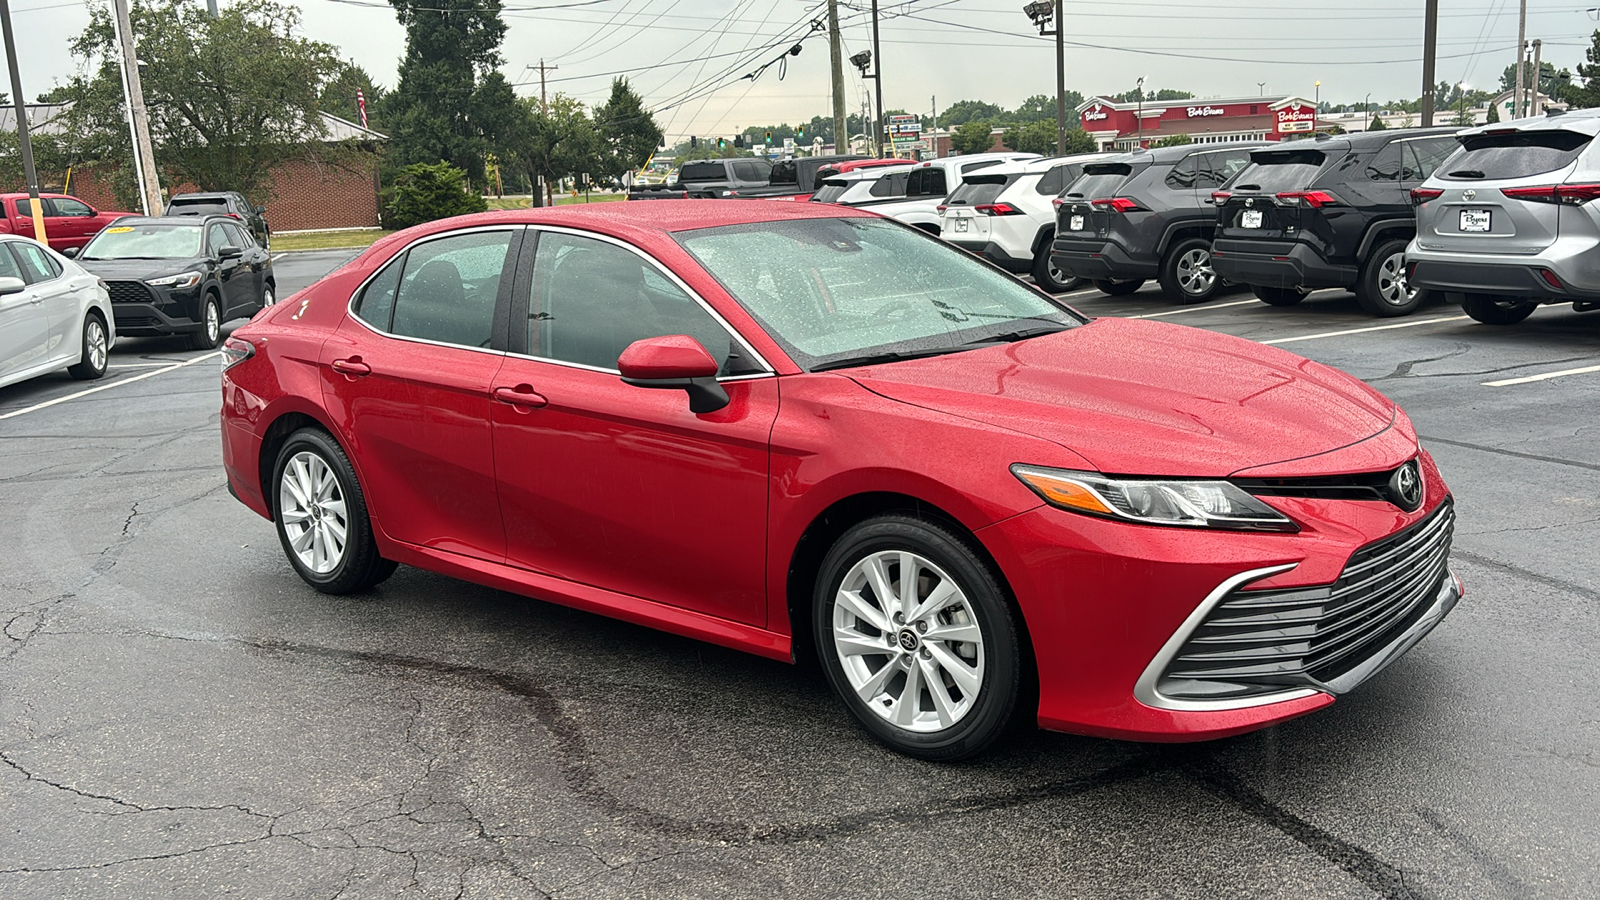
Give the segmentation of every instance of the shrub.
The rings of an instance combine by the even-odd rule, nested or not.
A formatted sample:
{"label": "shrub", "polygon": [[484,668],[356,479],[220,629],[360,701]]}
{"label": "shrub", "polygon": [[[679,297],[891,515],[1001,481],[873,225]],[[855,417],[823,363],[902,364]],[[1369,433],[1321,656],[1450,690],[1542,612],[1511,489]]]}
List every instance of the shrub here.
{"label": "shrub", "polygon": [[400,229],[434,220],[487,210],[487,204],[482,196],[468,189],[465,172],[443,161],[435,164],[413,164],[402,169],[398,174],[393,185],[386,191],[383,225],[387,228]]}

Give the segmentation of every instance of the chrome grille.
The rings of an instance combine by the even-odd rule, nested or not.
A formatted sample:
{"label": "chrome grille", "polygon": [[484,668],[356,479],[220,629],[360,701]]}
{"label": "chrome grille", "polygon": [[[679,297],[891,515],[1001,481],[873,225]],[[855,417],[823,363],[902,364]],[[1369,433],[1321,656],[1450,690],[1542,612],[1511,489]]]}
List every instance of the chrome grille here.
{"label": "chrome grille", "polygon": [[122,303],[149,303],[154,301],[153,294],[149,287],[140,281],[107,281],[107,288],[110,299],[113,304]]}
{"label": "chrome grille", "polygon": [[1179,698],[1210,699],[1266,693],[1288,686],[1313,686],[1330,681],[1351,670],[1394,641],[1426,612],[1445,578],[1454,522],[1453,506],[1448,499],[1426,518],[1399,532],[1355,551],[1334,585],[1290,590],[1235,590],[1211,610],[1166,666],[1159,688],[1161,694]]}

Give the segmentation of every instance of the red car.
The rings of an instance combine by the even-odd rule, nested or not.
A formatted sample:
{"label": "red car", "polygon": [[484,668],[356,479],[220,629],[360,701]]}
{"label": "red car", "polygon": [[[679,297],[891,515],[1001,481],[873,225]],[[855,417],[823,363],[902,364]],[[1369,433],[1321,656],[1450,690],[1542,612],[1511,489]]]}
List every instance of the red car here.
{"label": "red car", "polygon": [[1404,413],[1360,380],[1293,354],[1234,337],[1146,320],[1090,319],[962,251],[873,213],[827,206],[740,201],[661,201],[488,213],[430,223],[388,237],[319,283],[262,313],[225,343],[222,434],[227,478],[234,496],[274,523],[291,564],[313,588],[335,594],[369,589],[402,563],[787,661],[814,650],[846,706],[869,731],[899,751],[930,759],[961,759],[984,750],[1019,712],[1051,730],[1176,742],[1239,734],[1322,708],[1405,652],[1454,608],[1462,589],[1447,565],[1454,515],[1449,491]]}
{"label": "red car", "polygon": [[[41,194],[41,211],[49,246],[58,252],[69,249],[80,249],[105,226],[115,219],[132,214],[124,212],[99,211],[80,199],[62,194]],[[12,233],[30,237],[34,236],[30,195],[23,192],[0,194],[0,233]]]}

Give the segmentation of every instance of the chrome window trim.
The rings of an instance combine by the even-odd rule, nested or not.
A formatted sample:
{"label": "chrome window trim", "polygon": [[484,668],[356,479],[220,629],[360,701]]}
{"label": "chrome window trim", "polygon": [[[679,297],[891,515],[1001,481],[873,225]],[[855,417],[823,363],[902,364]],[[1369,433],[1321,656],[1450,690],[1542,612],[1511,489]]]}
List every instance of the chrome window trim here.
{"label": "chrome window trim", "polygon": [[1242,585],[1293,569],[1299,563],[1288,563],[1240,572],[1225,580],[1201,601],[1157,653],[1141,674],[1134,687],[1135,700],[1149,707],[1171,711],[1204,712],[1246,709],[1313,696],[1323,692],[1310,688],[1297,688],[1251,697],[1210,700],[1183,700],[1171,698],[1161,694],[1157,687],[1161,674],[1189,637],[1205,619],[1212,609],[1222,602],[1231,591]]}
{"label": "chrome window trim", "polygon": [[[764,371],[732,376],[718,376],[718,382],[746,380],[775,376],[776,370],[726,319],[685,282],[673,272],[643,250],[625,241],[606,235],[571,227],[531,224],[526,226],[530,231],[566,234],[608,243],[632,252],[682,291],[712,317]],[[529,354],[508,353],[509,357],[529,359],[581,369],[621,375],[618,369],[597,367]],[[534,261],[537,266],[537,252]]]}
{"label": "chrome window trim", "polygon": [[[502,357],[510,355],[508,351],[442,342],[408,335],[399,335],[377,329],[361,317],[354,307],[355,300],[362,294],[370,282],[392,265],[397,257],[419,245],[443,238],[482,232],[527,230],[529,226],[520,223],[477,226],[427,235],[409,243],[391,255],[384,265],[380,266],[365,278],[352,292],[346,306],[347,316],[375,335],[395,340],[470,351]],[[399,283],[396,287],[396,299],[398,300]]]}

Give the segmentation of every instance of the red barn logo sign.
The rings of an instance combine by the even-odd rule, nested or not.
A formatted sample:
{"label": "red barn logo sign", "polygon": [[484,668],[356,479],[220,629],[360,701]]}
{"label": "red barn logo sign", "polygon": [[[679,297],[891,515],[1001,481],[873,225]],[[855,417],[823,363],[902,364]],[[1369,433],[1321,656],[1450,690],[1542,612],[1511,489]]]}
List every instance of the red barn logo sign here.
{"label": "red barn logo sign", "polygon": [[1277,110],[1277,131],[1281,133],[1308,132],[1315,130],[1316,116],[1316,111],[1312,106],[1294,105]]}

